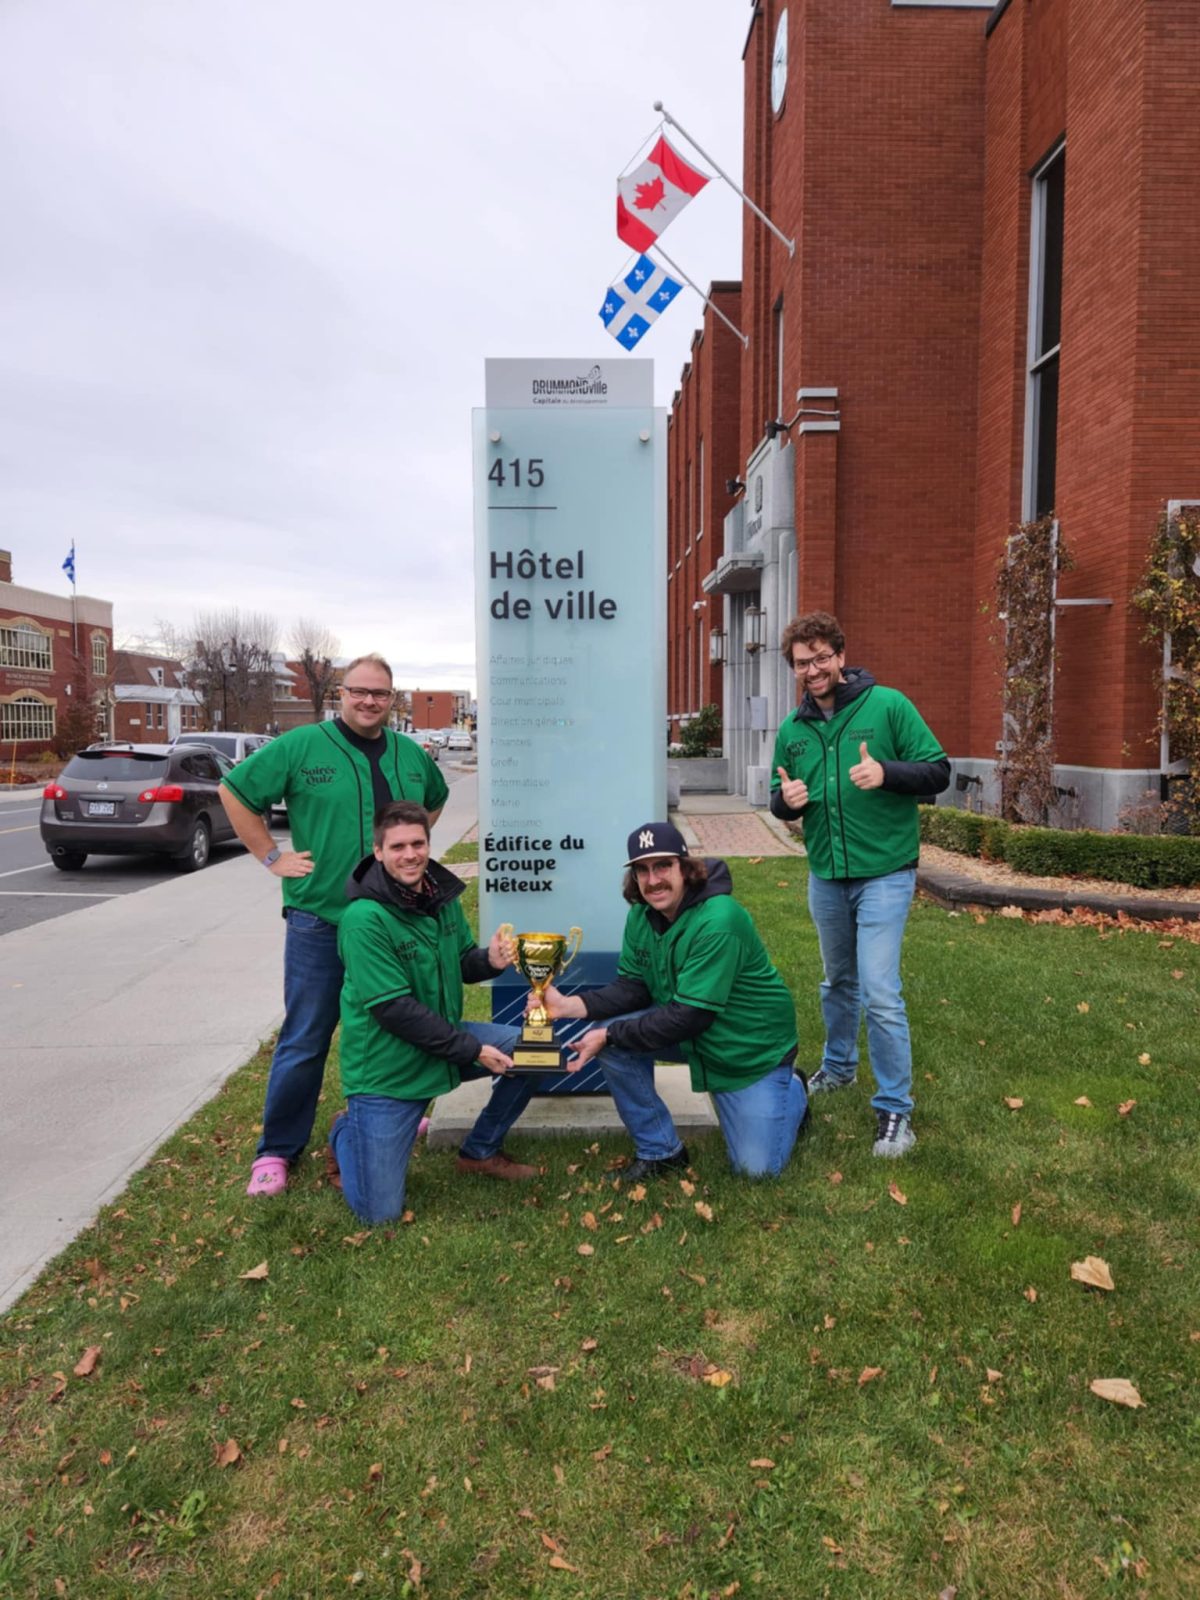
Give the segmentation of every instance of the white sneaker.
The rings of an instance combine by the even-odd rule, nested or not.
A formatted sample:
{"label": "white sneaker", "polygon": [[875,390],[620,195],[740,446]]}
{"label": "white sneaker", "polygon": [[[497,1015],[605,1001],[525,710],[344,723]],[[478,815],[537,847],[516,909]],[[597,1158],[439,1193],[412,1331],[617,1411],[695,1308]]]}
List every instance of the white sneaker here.
{"label": "white sneaker", "polygon": [[872,1152],[874,1156],[891,1158],[903,1156],[916,1144],[916,1136],[911,1125],[911,1119],[906,1114],[878,1112],[877,1136]]}

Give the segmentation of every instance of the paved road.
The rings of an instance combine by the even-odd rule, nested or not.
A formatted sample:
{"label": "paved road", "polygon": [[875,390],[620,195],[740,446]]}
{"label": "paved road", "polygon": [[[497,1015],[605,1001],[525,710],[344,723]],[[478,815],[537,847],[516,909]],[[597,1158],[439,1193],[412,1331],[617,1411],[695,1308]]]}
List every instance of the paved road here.
{"label": "paved road", "polygon": [[[53,867],[42,843],[38,826],[41,804],[40,795],[0,796],[0,936],[118,897],[155,887],[180,874],[169,861],[147,857],[116,857],[90,856],[83,870],[67,873]],[[207,871],[221,870],[245,854],[240,844],[215,845]],[[443,762],[443,773],[452,790],[466,774],[462,768]],[[274,832],[282,838],[285,831],[276,825]]]}

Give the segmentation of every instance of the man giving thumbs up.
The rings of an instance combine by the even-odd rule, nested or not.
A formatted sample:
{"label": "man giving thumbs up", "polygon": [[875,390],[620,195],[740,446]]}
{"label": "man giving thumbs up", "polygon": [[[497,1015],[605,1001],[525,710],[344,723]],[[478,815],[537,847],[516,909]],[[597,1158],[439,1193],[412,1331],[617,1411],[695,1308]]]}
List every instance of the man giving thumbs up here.
{"label": "man giving thumbs up", "polygon": [[877,1124],[875,1156],[902,1156],[914,1145],[911,1043],[899,972],[902,938],[915,886],[919,841],[917,802],[948,787],[951,763],[911,702],[897,690],[878,685],[866,669],[845,667],[845,638],[835,617],[816,611],[793,619],[782,634],[781,650],[796,676],[800,704],[779,730],[775,748],[771,811],[787,821],[802,817],[809,864],[809,908],[818,933],[824,971],[820,992],[826,1035],[822,1064],[809,1080],[809,1095],[848,1087],[857,1081],[859,1019],[865,1011]]}

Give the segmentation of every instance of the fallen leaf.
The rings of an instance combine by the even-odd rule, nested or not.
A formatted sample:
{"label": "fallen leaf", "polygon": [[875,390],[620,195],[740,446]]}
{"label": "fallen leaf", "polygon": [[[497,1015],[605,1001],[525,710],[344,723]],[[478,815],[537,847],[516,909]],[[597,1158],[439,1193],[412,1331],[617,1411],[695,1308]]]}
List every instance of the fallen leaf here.
{"label": "fallen leaf", "polygon": [[539,1535],[542,1542],[545,1547],[552,1552],[557,1553],[561,1547],[555,1539],[544,1531],[541,1531]]}
{"label": "fallen leaf", "polygon": [[370,1235],[370,1229],[365,1229],[348,1236],[344,1236],[342,1242],[354,1247],[359,1247]]}
{"label": "fallen leaf", "polygon": [[565,1472],[563,1468],[560,1464],[555,1463],[553,1466],[553,1474],[558,1485],[563,1486],[565,1483]]}
{"label": "fallen leaf", "polygon": [[716,1547],[717,1551],[725,1549],[731,1541],[735,1531],[736,1524],[729,1523],[723,1535],[721,1535],[717,1542]]}
{"label": "fallen leaf", "polygon": [[1071,1280],[1108,1291],[1113,1291],[1115,1287],[1108,1264],[1101,1258],[1088,1256],[1081,1262],[1072,1262],[1070,1269]]}
{"label": "fallen leaf", "polygon": [[633,1186],[628,1192],[628,1199],[635,1202],[639,1202],[645,1198],[647,1192],[645,1185],[639,1183]]}
{"label": "fallen leaf", "polygon": [[732,1381],[732,1374],[724,1369],[713,1368],[713,1370],[704,1372],[702,1379],[703,1382],[717,1388],[722,1388]]}
{"label": "fallen leaf", "polygon": [[1151,1064],[1151,1055],[1147,1052],[1141,1052],[1138,1057],[1138,1064],[1145,1066]]}
{"label": "fallen leaf", "polygon": [[1120,1116],[1127,1117],[1137,1104],[1136,1099],[1130,1099],[1120,1104],[1117,1109]]}
{"label": "fallen leaf", "polygon": [[1000,908],[998,912],[999,916],[1005,918],[1020,919],[1023,914],[1021,908],[1015,905],[1007,905]]}
{"label": "fallen leaf", "polygon": [[844,1554],[844,1549],[834,1539],[829,1536],[822,1536],[821,1543],[831,1554]]}
{"label": "fallen leaf", "polygon": [[1173,969],[1170,975],[1173,980],[1181,980],[1184,976],[1184,971],[1181,969]]}
{"label": "fallen leaf", "polygon": [[836,1324],[836,1318],[826,1312],[823,1319],[823,1325],[826,1331],[831,1330]]}
{"label": "fallen leaf", "polygon": [[689,1198],[693,1196],[695,1192],[695,1184],[686,1179],[679,1179],[679,1185],[685,1196]]}
{"label": "fallen leaf", "polygon": [[556,1387],[556,1381],[553,1373],[548,1373],[537,1378],[536,1381],[537,1386],[547,1391],[554,1391]]}
{"label": "fallen leaf", "polygon": [[594,1338],[590,1337],[584,1339],[581,1343],[580,1347],[582,1351],[587,1352],[594,1351],[598,1346],[598,1340]]}
{"label": "fallen leaf", "polygon": [[1023,1291],[1024,1296],[1030,1303],[1034,1303],[1038,1300],[1038,1295],[1037,1291],[1034,1287],[1030,1286]]}
{"label": "fallen leaf", "polygon": [[589,1243],[584,1242],[577,1246],[577,1253],[584,1257],[593,1255],[595,1252],[594,1246]]}
{"label": "fallen leaf", "polygon": [[990,1368],[986,1368],[986,1375],[989,1383],[1001,1382],[1003,1378],[1003,1372]]}
{"label": "fallen leaf", "polygon": [[956,1600],[958,1590],[956,1585],[949,1585],[939,1592],[938,1600]]}
{"label": "fallen leaf", "polygon": [[1092,1106],[1092,1103],[1086,1095],[1082,1095],[1076,1099],[1073,1103],[1078,1106],[1089,1108]]}
{"label": "fallen leaf", "polygon": [[836,1171],[829,1174],[827,1180],[830,1184],[837,1185],[843,1183],[843,1175],[840,1171]]}
{"label": "fallen leaf", "polygon": [[560,1555],[556,1554],[550,1557],[549,1562],[549,1567],[559,1570],[575,1573],[579,1571],[578,1567],[573,1565]]}
{"label": "fallen leaf", "polygon": [[610,1441],[592,1453],[593,1461],[601,1462],[607,1459],[612,1452],[614,1446],[612,1441]]}
{"label": "fallen leaf", "polygon": [[214,1463],[219,1468],[224,1468],[234,1465],[242,1456],[241,1450],[234,1438],[229,1438],[222,1444],[214,1444]]}
{"label": "fallen leaf", "polygon": [[1019,1226],[1022,1214],[1022,1204],[1019,1200],[1012,1208],[1011,1215],[1011,1220],[1013,1227]]}
{"label": "fallen leaf", "polygon": [[239,1281],[261,1281],[267,1279],[269,1275],[268,1261],[264,1261],[245,1272],[239,1274]]}
{"label": "fallen leaf", "polygon": [[98,1458],[100,1464],[104,1466],[109,1466],[112,1462],[112,1452],[106,1448],[100,1451]]}
{"label": "fallen leaf", "polygon": [[907,1197],[900,1189],[894,1180],[889,1183],[888,1192],[893,1201],[902,1206],[906,1206],[908,1202]]}
{"label": "fallen leaf", "polygon": [[1082,1014],[1087,1014],[1090,1010],[1089,1002],[1082,1001],[1077,1003],[1076,1010]]}
{"label": "fallen leaf", "polygon": [[878,1378],[885,1370],[881,1367],[868,1367],[863,1368],[859,1375],[857,1382],[861,1386]]}
{"label": "fallen leaf", "polygon": [[1112,1379],[1095,1379],[1089,1385],[1090,1391],[1099,1397],[1130,1408],[1143,1407],[1144,1403],[1139,1393],[1129,1380],[1121,1378]]}
{"label": "fallen leaf", "polygon": [[711,1223],[714,1219],[714,1214],[711,1206],[701,1200],[694,1203],[694,1208],[697,1214],[705,1221]]}
{"label": "fallen leaf", "polygon": [[596,1231],[599,1227],[595,1214],[589,1210],[583,1214],[581,1221],[581,1225],[589,1231]]}
{"label": "fallen leaf", "polygon": [[368,1482],[377,1482],[381,1480],[383,1475],[383,1468],[382,1463],[376,1462],[369,1465],[368,1476]]}
{"label": "fallen leaf", "polygon": [[1021,1109],[1024,1105],[1024,1101],[1022,1098],[1010,1097],[1004,1097],[1004,1103],[1008,1108],[1015,1111]]}
{"label": "fallen leaf", "polygon": [[749,1463],[750,1467],[756,1469],[774,1469],[776,1462],[769,1458],[754,1458]]}
{"label": "fallen leaf", "polygon": [[102,1352],[102,1346],[88,1346],[73,1369],[73,1374],[78,1377],[85,1377],[91,1375],[99,1362]]}

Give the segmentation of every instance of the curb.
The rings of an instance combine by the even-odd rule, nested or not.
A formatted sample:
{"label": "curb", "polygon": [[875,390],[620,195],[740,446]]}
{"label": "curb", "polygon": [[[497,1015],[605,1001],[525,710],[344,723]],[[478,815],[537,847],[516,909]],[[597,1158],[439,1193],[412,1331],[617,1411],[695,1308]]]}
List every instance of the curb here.
{"label": "curb", "polygon": [[917,886],[926,896],[948,909],[978,906],[992,909],[1013,905],[1025,910],[1088,910],[1115,917],[1121,915],[1140,921],[1200,920],[1200,903],[1166,898],[1135,898],[1126,896],[988,883],[968,876],[918,868]]}

